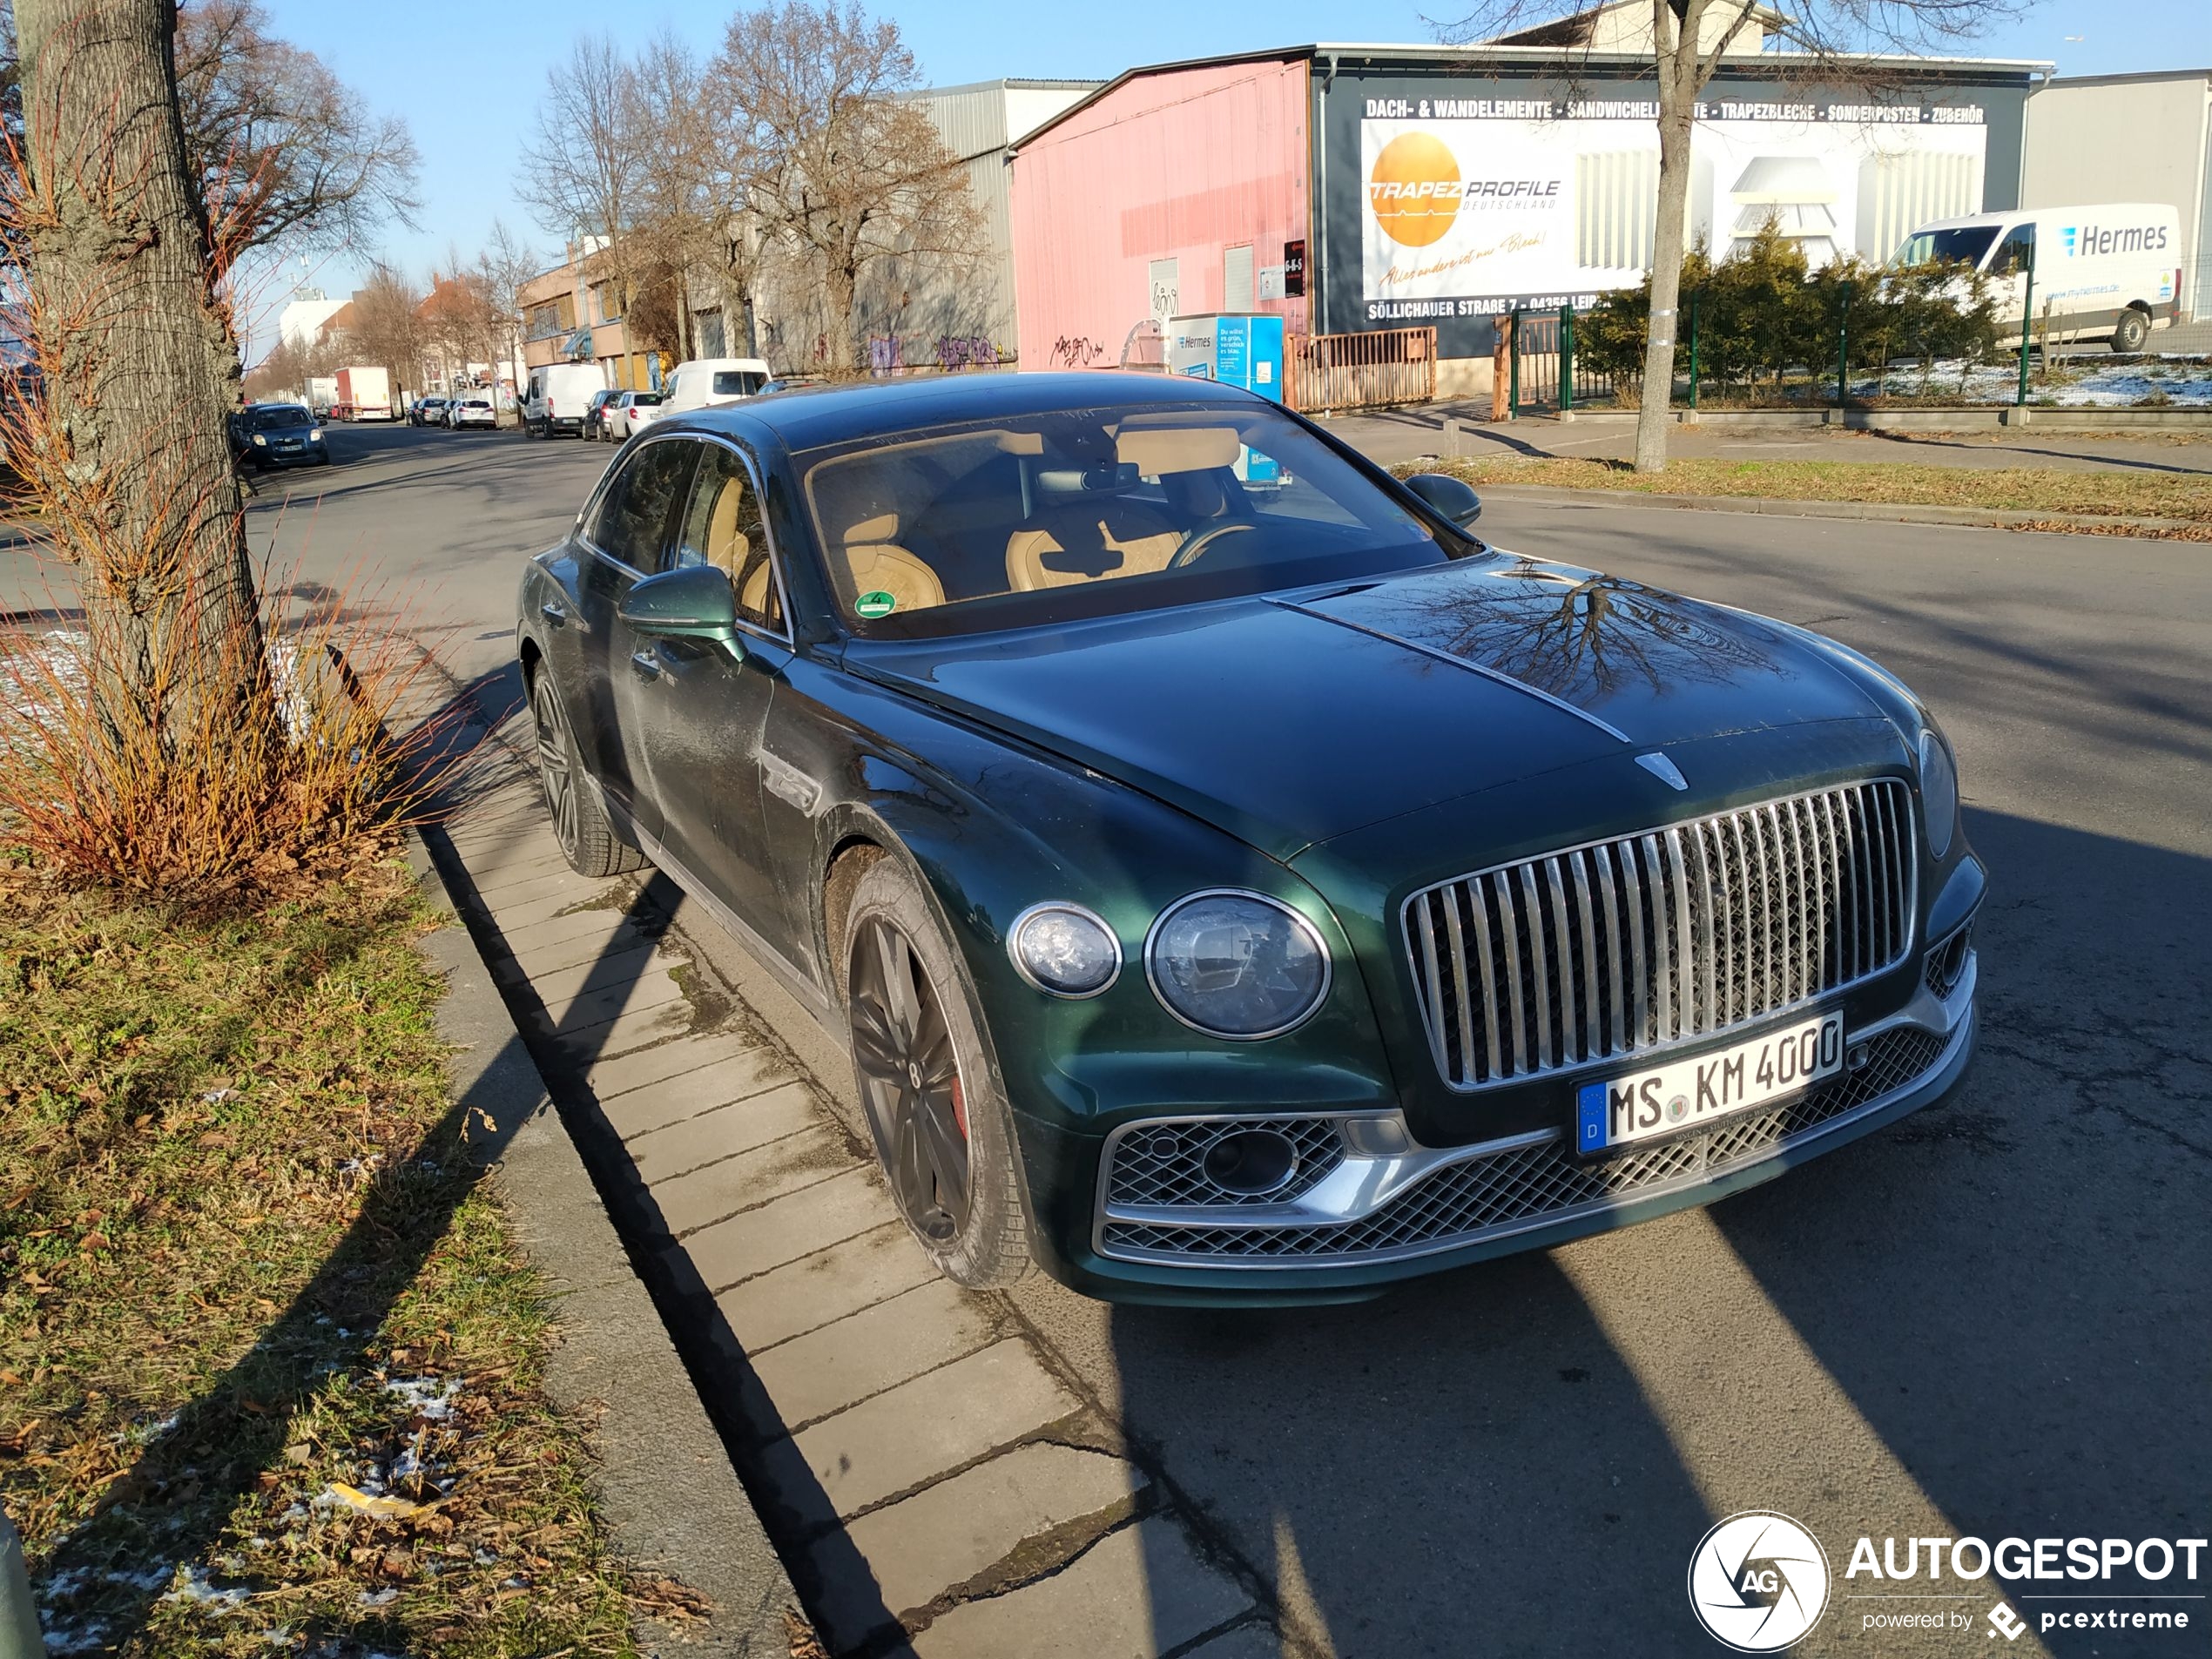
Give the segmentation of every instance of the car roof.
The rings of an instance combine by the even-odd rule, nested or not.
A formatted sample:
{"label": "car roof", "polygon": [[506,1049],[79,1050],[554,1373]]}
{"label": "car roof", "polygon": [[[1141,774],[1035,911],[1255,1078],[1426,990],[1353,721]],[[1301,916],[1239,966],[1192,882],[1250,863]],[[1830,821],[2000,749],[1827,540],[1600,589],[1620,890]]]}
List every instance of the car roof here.
{"label": "car roof", "polygon": [[1204,379],[1124,371],[960,374],[792,388],[771,397],[688,412],[658,430],[766,430],[792,451],[814,448],[858,437],[975,420],[1174,401],[1248,406],[1258,400],[1252,393]]}

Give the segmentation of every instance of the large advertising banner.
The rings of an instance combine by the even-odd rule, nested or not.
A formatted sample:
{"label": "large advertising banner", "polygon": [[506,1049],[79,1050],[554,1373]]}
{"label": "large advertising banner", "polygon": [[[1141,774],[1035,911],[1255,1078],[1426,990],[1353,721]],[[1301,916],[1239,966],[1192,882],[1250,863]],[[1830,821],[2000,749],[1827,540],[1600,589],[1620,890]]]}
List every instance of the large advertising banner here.
{"label": "large advertising banner", "polygon": [[[1649,266],[1658,179],[1656,104],[1635,99],[1367,98],[1360,124],[1363,301],[1366,327],[1385,327],[1591,301],[1599,292],[1638,285]],[[1981,211],[1987,129],[1980,105],[1717,100],[1701,105],[1692,144],[1687,233],[1721,258],[1771,221],[1817,266],[1847,253],[1884,261],[1911,230],[1931,220]]]}

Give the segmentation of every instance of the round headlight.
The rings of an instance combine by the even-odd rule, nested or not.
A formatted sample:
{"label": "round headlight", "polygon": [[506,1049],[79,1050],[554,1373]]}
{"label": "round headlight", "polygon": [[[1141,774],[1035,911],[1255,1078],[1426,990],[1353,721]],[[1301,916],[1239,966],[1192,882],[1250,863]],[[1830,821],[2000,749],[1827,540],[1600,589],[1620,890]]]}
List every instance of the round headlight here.
{"label": "round headlight", "polygon": [[1060,902],[1036,905],[1017,917],[1008,934],[1008,953],[1017,970],[1031,985],[1057,997],[1077,998],[1094,996],[1109,988],[1119,973],[1122,959],[1118,938],[1100,917],[1079,907]]}
{"label": "round headlight", "polygon": [[1927,840],[1932,855],[1939,859],[1946,853],[1955,829],[1959,806],[1958,786],[1954,763],[1945,742],[1933,731],[1923,731],[1919,741],[1920,785]]}
{"label": "round headlight", "polygon": [[1239,1040],[1278,1035],[1298,1024],[1318,1007],[1328,986],[1331,969],[1326,947],[1312,923],[1278,901],[1251,893],[1225,890],[1194,894],[1169,907],[1154,923],[1145,948],[1148,976],[1161,1003],[1180,1021],[1211,1035]]}

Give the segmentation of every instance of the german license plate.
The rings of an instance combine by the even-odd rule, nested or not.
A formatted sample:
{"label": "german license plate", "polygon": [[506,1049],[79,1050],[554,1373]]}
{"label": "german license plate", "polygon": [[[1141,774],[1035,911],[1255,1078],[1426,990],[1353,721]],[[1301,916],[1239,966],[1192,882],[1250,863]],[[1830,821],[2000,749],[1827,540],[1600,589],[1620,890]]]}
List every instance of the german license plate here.
{"label": "german license plate", "polygon": [[1792,1094],[1841,1070],[1844,1050],[1842,1015],[1835,1012],[1757,1036],[1734,1047],[1580,1087],[1576,1095],[1575,1143],[1578,1153],[1588,1155],[1697,1127]]}

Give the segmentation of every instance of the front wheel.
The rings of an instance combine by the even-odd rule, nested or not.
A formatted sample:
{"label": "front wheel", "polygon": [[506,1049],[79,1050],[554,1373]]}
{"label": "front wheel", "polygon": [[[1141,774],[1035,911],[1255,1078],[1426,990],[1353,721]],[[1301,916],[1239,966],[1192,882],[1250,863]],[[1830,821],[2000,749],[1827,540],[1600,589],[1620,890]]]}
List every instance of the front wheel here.
{"label": "front wheel", "polygon": [[899,1212],[940,1271],[960,1285],[977,1289],[1007,1286],[1024,1277],[1032,1264],[1010,1112],[981,1035],[979,1015],[958,961],[916,879],[887,855],[869,867],[856,888],[846,934],[844,975],[858,1088]]}
{"label": "front wheel", "polygon": [[2149,331],[2149,319],[2143,312],[2132,308],[2121,311],[2116,320],[2110,344],[2114,353],[2132,354],[2142,351],[2147,342]]}
{"label": "front wheel", "polygon": [[550,670],[541,667],[531,683],[531,699],[542,787],[560,849],[575,872],[590,877],[604,877],[644,868],[648,860],[617,837],[597,796],[586,779],[576,741]]}

